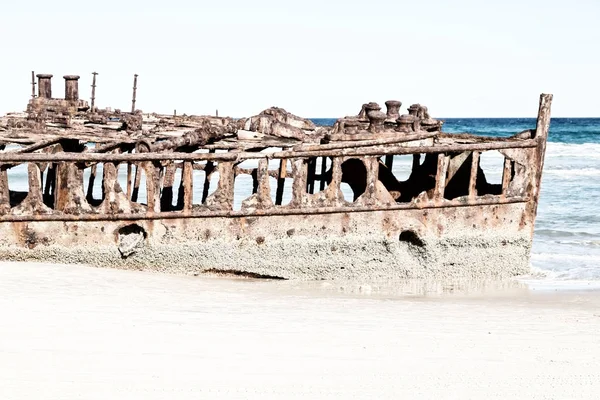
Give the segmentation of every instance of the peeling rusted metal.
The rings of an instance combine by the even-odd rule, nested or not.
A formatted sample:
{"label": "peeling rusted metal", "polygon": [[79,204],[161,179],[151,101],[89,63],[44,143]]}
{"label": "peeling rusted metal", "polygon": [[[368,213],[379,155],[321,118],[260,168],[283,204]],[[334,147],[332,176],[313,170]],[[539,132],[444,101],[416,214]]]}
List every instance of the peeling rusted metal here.
{"label": "peeling rusted metal", "polygon": [[479,164],[480,152],[474,151],[472,154],[472,158],[471,171],[469,183],[469,198],[474,199],[477,195],[476,187],[477,177],[477,173],[479,168]]}

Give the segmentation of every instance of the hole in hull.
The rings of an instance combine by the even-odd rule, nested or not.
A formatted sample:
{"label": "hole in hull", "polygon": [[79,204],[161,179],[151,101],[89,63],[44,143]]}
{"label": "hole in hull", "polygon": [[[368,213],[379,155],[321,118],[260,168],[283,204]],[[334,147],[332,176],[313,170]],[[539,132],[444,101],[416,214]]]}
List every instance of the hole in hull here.
{"label": "hole in hull", "polygon": [[425,246],[425,244],[414,231],[410,230],[409,230],[401,232],[399,238],[400,242],[405,242],[410,244],[414,246],[423,247]]}

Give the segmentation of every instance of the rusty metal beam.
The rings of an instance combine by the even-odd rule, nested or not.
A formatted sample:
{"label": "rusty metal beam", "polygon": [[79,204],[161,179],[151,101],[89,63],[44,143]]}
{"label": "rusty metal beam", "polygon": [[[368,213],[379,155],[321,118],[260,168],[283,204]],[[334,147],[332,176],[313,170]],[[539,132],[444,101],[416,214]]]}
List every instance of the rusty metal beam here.
{"label": "rusty metal beam", "polygon": [[[404,154],[427,153],[456,152],[496,150],[501,149],[526,148],[537,147],[537,142],[533,140],[519,140],[511,142],[496,142],[463,144],[423,146],[399,146],[395,147],[391,146],[350,149],[330,150],[303,152],[296,152],[292,151],[282,152],[277,152],[267,155],[271,158],[284,158],[298,157],[302,158],[320,156],[339,156],[350,157],[376,155],[386,155],[390,154],[399,155]],[[245,158],[245,154],[240,152],[240,158]]]}
{"label": "rusty metal beam", "polygon": [[162,182],[164,182],[165,174],[165,169],[158,166],[152,162],[145,163],[146,179],[147,207],[148,206],[148,211],[156,213],[160,212],[161,200],[161,194]]}
{"label": "rusty metal beam", "polygon": [[132,192],[133,186],[133,178],[132,171],[133,167],[132,163],[127,163],[127,175],[126,186],[127,184],[126,191],[126,195],[128,199],[131,199]]}
{"label": "rusty metal beam", "polygon": [[326,156],[332,157],[339,156],[347,157],[392,154],[396,155],[422,153],[436,153],[495,150],[502,149],[513,149],[538,147],[538,140],[520,140],[512,142],[484,143],[468,144],[398,147],[391,146],[349,149],[342,149],[298,152],[294,151],[285,151],[270,153],[235,152],[225,153],[181,153],[177,152],[165,153],[102,154],[88,153],[68,153],[52,154],[34,153],[26,154],[0,153],[0,163],[37,162],[56,162],[60,161],[73,162],[163,161],[171,160],[192,161],[233,161],[240,162],[244,160],[266,158],[270,159],[319,157]]}
{"label": "rusty metal beam", "polygon": [[[407,142],[427,139],[436,137],[440,132],[422,132],[424,133],[408,134],[397,134],[392,137],[381,137],[376,139],[367,140],[347,141],[324,144],[317,144],[309,145],[303,144],[293,147],[293,151],[303,151],[326,150],[341,149],[361,147],[374,146],[389,144],[405,143]],[[388,135],[382,134],[382,136],[386,136]]]}
{"label": "rusty metal beam", "polygon": [[131,113],[134,113],[135,111],[136,98],[137,86],[137,82],[138,74],[134,74],[133,93],[132,98],[132,102]]}
{"label": "rusty metal beam", "polygon": [[30,153],[58,143],[59,142],[64,138],[56,137],[50,139],[41,141],[26,147],[12,151],[11,153],[19,154]]}
{"label": "rusty metal beam", "polygon": [[[192,162],[185,162],[183,166],[181,183],[179,191],[183,190],[183,208],[184,212],[189,213],[191,212],[193,203],[193,167]],[[181,193],[178,194],[181,196]]]}
{"label": "rusty metal beam", "polygon": [[472,160],[470,177],[469,186],[469,198],[474,199],[477,195],[477,191],[476,186],[478,171],[479,166],[480,152],[472,152]]}
{"label": "rusty metal beam", "polygon": [[7,169],[0,167],[0,212],[4,212],[10,209],[10,200],[9,193],[8,178]]}
{"label": "rusty metal beam", "polygon": [[35,76],[35,72],[33,71],[31,71],[31,77],[32,93],[31,95],[32,99],[36,97],[36,93],[35,86],[36,88]]}
{"label": "rusty metal beam", "polygon": [[502,179],[502,195],[506,195],[510,181],[512,177],[512,173],[513,165],[514,162],[507,157],[505,157],[504,162],[503,172]]}
{"label": "rusty metal beam", "polygon": [[533,137],[538,138],[546,139],[548,135],[550,125],[551,117],[551,105],[553,98],[553,94],[542,94],[540,97],[540,101],[539,105],[538,116],[536,123],[536,128],[535,133]]}
{"label": "rusty metal beam", "polygon": [[126,151],[132,150],[135,145],[135,141],[121,141],[119,142],[115,142],[106,144],[102,146],[96,146],[95,148],[88,151],[85,153],[103,153],[111,151],[120,148]]}
{"label": "rusty metal beam", "polygon": [[542,94],[540,97],[538,116],[536,126],[536,132],[534,138],[537,142],[536,161],[536,169],[534,175],[535,186],[533,197],[533,209],[532,211],[534,218],[537,213],[537,209],[541,187],[542,173],[546,149],[546,144],[550,126],[551,116],[551,106],[553,98],[553,94]]}
{"label": "rusty metal beam", "polygon": [[92,73],[93,77],[93,81],[91,87],[92,87],[91,98],[91,103],[90,108],[92,112],[95,112],[95,103],[96,95],[95,97],[96,81],[96,76],[98,75],[97,71]]}
{"label": "rusty metal beam", "polygon": [[450,200],[441,202],[432,202],[422,203],[418,206],[413,203],[405,203],[386,206],[356,206],[305,208],[295,208],[283,207],[234,211],[230,210],[199,211],[186,213],[180,211],[170,212],[149,212],[145,214],[122,213],[110,214],[50,214],[28,215],[8,215],[0,216],[0,222],[58,221],[74,221],[81,222],[85,221],[144,220],[191,218],[229,218],[261,216],[298,215],[329,214],[400,210],[423,209],[430,209],[494,205],[525,203],[530,199],[526,197],[520,197],[502,198],[496,195],[494,199],[486,198],[471,200],[466,198]]}
{"label": "rusty metal beam", "polygon": [[[486,136],[463,132],[455,132],[451,133],[443,132],[438,135],[436,139],[443,140],[447,139],[454,140],[466,140],[478,142],[492,141],[503,142],[508,141],[512,141],[516,139],[526,139],[535,137],[536,129],[527,129],[512,136],[506,137],[496,137]],[[518,135],[527,137],[516,137]]]}
{"label": "rusty metal beam", "polygon": [[443,200],[446,184],[446,180],[448,169],[449,159],[450,158],[443,153],[438,154],[437,166],[436,181],[434,195],[434,199],[438,201]]}

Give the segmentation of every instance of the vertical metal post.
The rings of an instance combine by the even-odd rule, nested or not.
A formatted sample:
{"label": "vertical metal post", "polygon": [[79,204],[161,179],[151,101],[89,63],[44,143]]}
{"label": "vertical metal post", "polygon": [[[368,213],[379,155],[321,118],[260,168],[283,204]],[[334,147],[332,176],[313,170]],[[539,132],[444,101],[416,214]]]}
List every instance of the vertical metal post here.
{"label": "vertical metal post", "polygon": [[[372,204],[377,201],[375,197],[376,190],[376,186],[378,181],[379,171],[379,157],[371,156],[363,158],[363,164],[365,165],[367,174],[366,179],[366,186],[364,194],[366,201],[367,199],[368,204]],[[355,195],[354,202],[359,197]]]}
{"label": "vertical metal post", "polygon": [[449,157],[443,153],[439,153],[437,162],[436,183],[434,191],[434,198],[437,202],[444,198],[447,174],[449,162]]}
{"label": "vertical metal post", "polygon": [[504,164],[502,180],[502,195],[506,197],[508,189],[511,179],[512,179],[513,163],[508,157],[505,157]]}
{"label": "vertical metal post", "polygon": [[96,76],[98,75],[97,71],[92,73],[93,77],[93,81],[91,87],[92,87],[91,100],[91,111],[94,112],[95,112],[95,98],[96,80]]}
{"label": "vertical metal post", "polygon": [[307,182],[308,168],[308,160],[300,158],[292,158],[291,161],[293,178],[292,183],[292,199],[291,204],[295,207],[302,207],[307,190],[308,186]]}
{"label": "vertical metal post", "polygon": [[127,188],[126,190],[127,194],[127,198],[130,199],[132,195],[133,177],[132,173],[133,167],[131,162],[127,162]]}
{"label": "vertical metal post", "polygon": [[36,85],[35,78],[35,74],[33,70],[31,73],[31,78],[32,92],[31,97],[34,98],[36,97],[35,89]]}
{"label": "vertical metal post", "polygon": [[477,190],[476,188],[479,165],[480,153],[476,151],[472,153],[472,157],[471,170],[469,184],[469,195],[468,193],[470,199],[474,199],[477,195]]}
{"label": "vertical metal post", "polygon": [[536,169],[534,173],[534,183],[532,200],[533,210],[533,217],[536,217],[541,186],[542,170],[543,170],[546,146],[551,120],[551,106],[553,98],[553,94],[541,94],[540,98],[536,129],[534,139],[536,139],[538,143],[536,150]]}
{"label": "vertical metal post", "polygon": [[156,212],[160,212],[160,193],[161,179],[163,176],[161,168],[156,167],[154,163],[150,161],[151,162],[144,162],[145,166],[144,169],[146,173],[146,182],[147,204],[147,209],[149,214]]}
{"label": "vertical metal post", "polygon": [[216,109],[216,117],[218,117],[219,116],[218,109]]}
{"label": "vertical metal post", "polygon": [[131,112],[133,113],[135,112],[136,94],[137,86],[137,82],[138,74],[134,74],[133,93],[132,101],[132,105]]}
{"label": "vertical metal post", "polygon": [[[9,192],[8,179],[7,168],[1,165],[0,170],[0,212],[4,211],[8,211],[10,208],[10,201]],[[2,150],[6,147],[4,145],[0,145],[0,150]]]}
{"label": "vertical metal post", "polygon": [[193,162],[189,161],[184,161],[183,166],[182,174],[182,178],[179,191],[179,197],[183,199],[183,203],[182,207],[185,212],[191,212],[193,203]]}

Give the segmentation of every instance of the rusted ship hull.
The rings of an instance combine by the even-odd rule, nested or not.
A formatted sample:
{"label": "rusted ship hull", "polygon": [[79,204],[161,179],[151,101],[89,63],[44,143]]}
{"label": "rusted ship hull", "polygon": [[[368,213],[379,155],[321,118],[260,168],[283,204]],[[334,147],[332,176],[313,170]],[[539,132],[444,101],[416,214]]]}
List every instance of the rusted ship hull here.
{"label": "rusted ship hull", "polygon": [[[292,279],[376,279],[466,277],[507,277],[528,272],[532,222],[527,220],[526,202],[512,204],[386,211],[338,212],[332,214],[231,217],[209,217],[127,221],[51,222],[17,222],[1,224],[0,258],[6,260],[82,263],[96,266],[190,274],[200,274],[208,271],[241,272],[251,275]],[[119,231],[132,224],[141,228],[147,236],[142,247],[136,249],[134,254],[124,257],[119,250]]]}
{"label": "rusted ship hull", "polygon": [[[45,80],[39,96],[31,100],[26,118],[8,117],[0,129],[0,260],[62,262],[187,274],[223,272],[289,279],[378,279],[467,277],[472,278],[506,277],[527,273],[549,123],[551,95],[541,95],[537,127],[509,138],[499,139],[441,133],[441,123],[430,118],[425,107],[411,106],[408,115],[398,116],[400,102],[387,102],[388,114],[381,113],[375,103],[365,104],[359,115],[340,119],[333,128],[316,128],[310,122],[274,108],[247,119],[144,115],[140,112],[124,113],[99,112],[78,99],[73,75],[68,77],[69,98],[54,103]],[[501,185],[489,185],[479,163],[481,153],[498,150],[505,159]],[[11,191],[7,172],[20,165],[27,165],[28,191]],[[232,206],[240,175],[252,180],[252,189],[238,211]],[[394,177],[393,164],[398,157],[412,157],[412,173],[405,181]],[[340,185],[349,184],[354,199],[345,199]],[[93,194],[94,179],[101,182],[101,196]],[[290,203],[283,202],[283,191],[289,191]],[[119,129],[109,128],[112,120],[118,120]],[[144,201],[138,197],[141,189],[145,192]]]}

